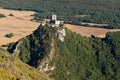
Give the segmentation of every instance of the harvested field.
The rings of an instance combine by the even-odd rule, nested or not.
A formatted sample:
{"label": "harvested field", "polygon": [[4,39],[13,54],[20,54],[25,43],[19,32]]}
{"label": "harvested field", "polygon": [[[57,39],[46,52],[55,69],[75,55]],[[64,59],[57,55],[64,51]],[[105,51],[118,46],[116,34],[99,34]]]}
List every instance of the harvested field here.
{"label": "harvested field", "polygon": [[[33,20],[33,16],[30,15],[32,15],[36,12],[28,11],[23,11],[9,10],[4,9],[0,8],[0,13],[5,15],[7,17],[3,18],[0,18],[0,45],[6,44],[17,41],[23,37],[27,36],[28,35],[38,27],[40,23],[31,21],[32,18]],[[5,35],[9,33],[13,33],[14,35],[14,37],[10,38],[6,38]],[[13,14],[15,16],[9,16],[9,14]]]}
{"label": "harvested field", "polygon": [[83,36],[90,37],[92,35],[96,35],[94,36],[104,38],[107,32],[109,32],[120,31],[120,29],[110,29],[98,28],[94,28],[82,26],[71,25],[69,24],[65,24],[66,27],[70,30],[77,33],[82,35]]}
{"label": "harvested field", "polygon": [[19,19],[28,20],[30,20],[34,18],[34,16],[31,16],[36,13],[32,11],[23,11],[15,10],[11,10],[0,8],[0,14],[4,14],[5,16],[9,16],[11,14],[15,17]]}

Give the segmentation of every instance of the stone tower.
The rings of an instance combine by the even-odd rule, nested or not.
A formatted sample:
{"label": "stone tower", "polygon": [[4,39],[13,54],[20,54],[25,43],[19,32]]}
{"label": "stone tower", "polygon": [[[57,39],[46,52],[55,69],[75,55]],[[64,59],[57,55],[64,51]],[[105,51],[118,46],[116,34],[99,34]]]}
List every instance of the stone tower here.
{"label": "stone tower", "polygon": [[57,19],[57,15],[54,14],[52,15],[50,20],[52,21],[56,21]]}

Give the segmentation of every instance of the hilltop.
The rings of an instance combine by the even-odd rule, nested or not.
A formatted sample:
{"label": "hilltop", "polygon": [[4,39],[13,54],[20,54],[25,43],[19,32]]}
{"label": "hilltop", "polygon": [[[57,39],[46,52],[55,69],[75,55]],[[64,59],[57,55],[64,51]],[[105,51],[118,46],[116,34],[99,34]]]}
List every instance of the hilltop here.
{"label": "hilltop", "polygon": [[[84,80],[82,79],[91,80],[96,80],[94,79],[101,80],[106,80],[113,79],[119,80],[120,76],[119,72],[120,68],[119,59],[120,58],[119,55],[120,50],[119,49],[119,34],[120,32],[108,33],[107,33],[105,38],[100,38],[93,36],[90,38],[83,37],[80,35],[72,32],[67,29],[63,26],[64,27],[51,27],[48,25],[43,25],[45,26],[40,25],[33,33],[15,43],[10,44],[8,50],[8,51],[17,56],[24,62],[31,66],[36,68],[39,72],[40,71],[47,73],[50,77],[55,79],[56,80],[74,80],[72,79],[79,80]],[[60,32],[57,36],[56,33],[63,29],[65,29],[66,36],[65,34],[64,38],[63,36],[64,40],[62,40],[58,37],[62,36]]]}

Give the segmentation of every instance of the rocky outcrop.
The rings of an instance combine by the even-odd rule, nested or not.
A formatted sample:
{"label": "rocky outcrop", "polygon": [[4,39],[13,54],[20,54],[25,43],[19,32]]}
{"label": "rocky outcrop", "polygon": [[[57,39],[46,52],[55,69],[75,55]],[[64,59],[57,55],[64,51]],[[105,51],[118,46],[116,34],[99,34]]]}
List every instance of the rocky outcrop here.
{"label": "rocky outcrop", "polygon": [[64,39],[65,35],[66,37],[66,33],[65,29],[60,29],[62,30],[57,30],[56,35],[60,41],[61,40],[63,43]]}
{"label": "rocky outcrop", "polygon": [[16,45],[15,49],[13,51],[13,55],[18,56],[20,51],[19,52],[19,47],[22,42],[22,40],[18,41],[18,43]]}
{"label": "rocky outcrop", "polygon": [[51,47],[50,53],[46,54],[48,55],[43,58],[43,59],[38,61],[38,65],[37,69],[41,71],[45,72],[49,71],[54,70],[55,66],[49,66],[49,65],[53,58],[55,53],[55,49],[54,44],[55,44],[53,39],[52,38]]}

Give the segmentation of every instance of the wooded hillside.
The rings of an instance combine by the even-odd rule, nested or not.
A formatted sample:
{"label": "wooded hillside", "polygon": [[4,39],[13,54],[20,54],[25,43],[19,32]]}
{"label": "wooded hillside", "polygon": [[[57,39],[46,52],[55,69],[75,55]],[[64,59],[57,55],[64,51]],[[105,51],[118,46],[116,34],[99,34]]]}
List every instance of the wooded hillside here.
{"label": "wooded hillside", "polygon": [[[36,31],[35,29],[34,33],[30,35],[25,38],[21,39],[21,42],[18,48],[19,52],[19,53],[18,57],[24,62],[34,67],[38,67],[38,65],[43,66],[39,64],[39,62],[46,61],[46,56],[50,54],[51,48],[52,50],[51,43],[55,44],[53,48],[55,49],[54,55],[50,61],[48,58],[49,62],[44,62],[49,66],[48,68],[52,66],[55,67],[53,70],[47,71],[45,72],[52,75],[49,75],[56,80],[100,80],[119,80],[120,78],[120,61],[119,63],[120,55],[119,57],[120,49],[120,42],[120,32],[108,33],[107,33],[105,38],[101,39],[93,36],[90,38],[83,37],[80,35],[72,32],[67,29],[66,30],[66,35],[65,40],[66,41],[62,42],[55,36],[56,28],[53,28],[45,26],[40,26]],[[15,46],[17,43],[9,46],[9,51],[13,51]],[[54,39],[54,43],[52,42]]]}

